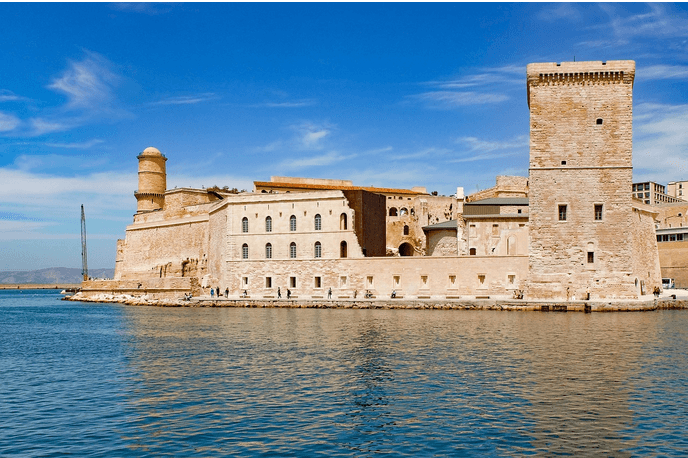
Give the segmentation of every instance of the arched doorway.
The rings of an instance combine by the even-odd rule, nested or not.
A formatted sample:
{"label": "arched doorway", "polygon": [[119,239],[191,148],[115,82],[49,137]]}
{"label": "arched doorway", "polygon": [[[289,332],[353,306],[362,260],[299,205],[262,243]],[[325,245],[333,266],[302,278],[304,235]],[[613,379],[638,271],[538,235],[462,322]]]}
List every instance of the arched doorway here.
{"label": "arched doorway", "polygon": [[410,243],[406,242],[403,242],[399,247],[399,252],[400,256],[412,256],[414,255],[414,251],[413,247]]}

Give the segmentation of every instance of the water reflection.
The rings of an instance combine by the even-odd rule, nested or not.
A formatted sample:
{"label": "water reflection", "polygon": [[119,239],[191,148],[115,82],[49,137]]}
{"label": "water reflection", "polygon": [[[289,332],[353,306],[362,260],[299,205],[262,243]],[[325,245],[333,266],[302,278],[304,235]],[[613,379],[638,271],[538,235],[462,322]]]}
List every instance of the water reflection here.
{"label": "water reflection", "polygon": [[[570,314],[410,311],[271,309],[182,309],[126,308],[127,411],[132,419],[122,433],[132,449],[158,455],[213,455],[218,454],[292,456],[321,453],[329,456],[416,455],[454,456],[591,455],[636,456],[661,442],[665,455],[680,456],[688,447],[679,402],[686,402],[685,357],[677,348],[686,343],[685,313],[601,314]],[[667,399],[667,391],[659,382],[669,383],[672,398]]]}

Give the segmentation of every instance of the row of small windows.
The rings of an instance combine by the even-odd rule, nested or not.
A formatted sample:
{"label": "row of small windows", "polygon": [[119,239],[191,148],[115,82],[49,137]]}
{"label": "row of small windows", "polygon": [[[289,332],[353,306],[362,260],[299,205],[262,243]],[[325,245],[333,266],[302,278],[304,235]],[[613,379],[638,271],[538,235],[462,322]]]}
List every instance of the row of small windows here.
{"label": "row of small windows", "polygon": [[[297,259],[297,246],[295,242],[291,242],[289,246],[289,258],[293,259]],[[346,241],[342,241],[340,244],[340,258],[346,258],[348,254],[348,247]],[[315,242],[314,247],[314,258],[322,258],[322,244],[319,242]],[[265,246],[265,259],[273,259],[273,248],[271,243],[267,243]],[[245,242],[242,246],[242,259],[249,259],[249,246]]]}
{"label": "row of small windows", "polygon": [[[568,215],[568,205],[564,204],[560,204],[558,207],[558,221],[567,221]],[[594,204],[594,221],[603,221],[603,204]]]}
{"label": "row of small windows", "polygon": [[688,240],[688,236],[684,238],[684,234],[659,234],[661,235],[657,235],[657,241],[660,242],[666,242],[681,241]]}
{"label": "row of small windows", "polygon": [[[318,231],[322,230],[322,218],[320,214],[316,214],[314,218],[314,230]],[[289,221],[289,230],[293,232],[297,231],[297,219],[295,215],[291,215]],[[347,214],[343,212],[340,216],[340,230],[347,230]],[[268,215],[265,219],[265,232],[272,232],[272,218]],[[242,233],[249,233],[249,222],[247,217],[242,217]]]}

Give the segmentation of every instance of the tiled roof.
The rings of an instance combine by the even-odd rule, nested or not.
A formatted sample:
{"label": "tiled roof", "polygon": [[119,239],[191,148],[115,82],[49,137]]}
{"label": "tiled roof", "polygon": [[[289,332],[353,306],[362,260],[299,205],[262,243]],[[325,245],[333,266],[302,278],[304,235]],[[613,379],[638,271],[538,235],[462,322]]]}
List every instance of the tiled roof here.
{"label": "tiled roof", "polygon": [[253,181],[256,188],[279,188],[313,190],[333,190],[352,191],[361,190],[383,194],[395,194],[418,195],[422,195],[427,194],[421,192],[405,189],[383,188],[371,187],[349,186],[329,185],[294,183],[270,182]]}
{"label": "tiled roof", "polygon": [[491,198],[475,201],[464,203],[464,205],[506,205],[525,206],[529,206],[529,198],[517,197],[515,198]]}

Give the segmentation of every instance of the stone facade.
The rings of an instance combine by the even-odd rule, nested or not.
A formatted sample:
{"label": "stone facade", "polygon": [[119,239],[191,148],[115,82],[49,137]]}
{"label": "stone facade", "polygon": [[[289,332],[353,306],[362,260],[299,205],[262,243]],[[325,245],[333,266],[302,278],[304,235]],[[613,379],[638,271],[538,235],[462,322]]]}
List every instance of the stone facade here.
{"label": "stone facade", "polygon": [[632,203],[629,191],[632,184],[632,93],[635,70],[634,61],[612,61],[608,62],[578,62],[531,64],[527,67],[528,102],[530,110],[530,172],[529,179],[530,219],[529,276],[525,297],[555,298],[584,297],[589,292],[596,298],[629,298],[661,286],[659,264],[652,225],[652,213]]}
{"label": "stone facade", "polygon": [[632,170],[632,90],[635,68],[633,61],[530,64],[527,70],[528,101],[531,113],[530,177],[497,177],[496,186],[464,198],[460,187],[456,196],[432,196],[423,188],[399,189],[354,186],[350,181],[276,177],[267,182],[254,182],[254,192],[240,192],[226,188],[165,190],[165,157],[153,147],[139,154],[139,181],[137,213],[123,240],[118,241],[114,282],[84,283],[84,294],[124,291],[163,297],[185,294],[208,294],[210,288],[228,289],[231,298],[246,296],[262,300],[276,300],[278,288],[284,298],[289,289],[292,297],[307,300],[325,299],[331,289],[334,299],[352,299],[369,292],[379,298],[442,299],[522,296],[523,288],[527,299],[556,301],[583,297],[628,299],[652,291],[661,281],[654,226],[658,212],[631,196]]}

